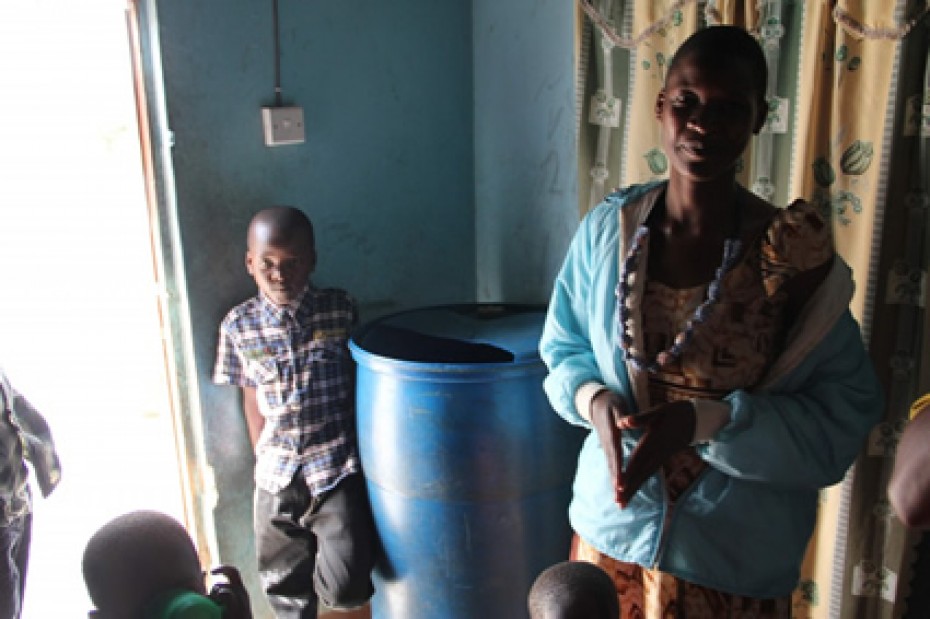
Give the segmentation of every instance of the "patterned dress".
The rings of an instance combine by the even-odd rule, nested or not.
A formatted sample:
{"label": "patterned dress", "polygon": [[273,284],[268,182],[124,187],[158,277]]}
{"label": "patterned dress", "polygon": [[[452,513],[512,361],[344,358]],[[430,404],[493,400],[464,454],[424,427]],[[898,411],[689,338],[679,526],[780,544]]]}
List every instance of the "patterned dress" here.
{"label": "patterned dress", "polygon": [[[778,210],[762,236],[748,247],[743,257],[723,279],[721,297],[708,320],[698,328],[680,357],[649,377],[649,394],[652,405],[684,399],[719,399],[737,388],[750,388],[761,379],[782,348],[785,337],[784,310],[787,299],[784,284],[799,273],[822,265],[834,255],[830,230],[812,205],[797,201],[788,208]],[[713,590],[640,565],[617,561],[595,550],[582,539],[576,537],[571,558],[595,563],[607,571],[616,583],[624,619],[657,619],[786,618],[790,616],[790,598],[754,599]],[[648,358],[667,348],[706,296],[706,285],[678,290],[650,280],[645,287],[642,307],[644,343]],[[663,467],[670,516],[677,501],[707,465],[691,447],[672,456]]]}

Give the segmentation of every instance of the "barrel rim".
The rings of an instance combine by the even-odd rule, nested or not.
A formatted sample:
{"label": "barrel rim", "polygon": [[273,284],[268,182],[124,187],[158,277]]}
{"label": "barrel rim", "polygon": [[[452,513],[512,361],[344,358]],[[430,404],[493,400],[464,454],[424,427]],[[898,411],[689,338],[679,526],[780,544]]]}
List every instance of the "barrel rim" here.
{"label": "barrel rim", "polygon": [[405,370],[422,374],[470,374],[493,373],[499,375],[502,371],[513,370],[519,370],[540,365],[542,361],[538,354],[516,358],[512,361],[504,362],[462,363],[451,363],[410,361],[376,354],[364,349],[352,338],[349,342],[349,348],[356,361],[368,368],[376,369],[380,366],[400,370]]}
{"label": "barrel rim", "polygon": [[513,360],[505,362],[486,362],[464,363],[409,361],[375,353],[363,348],[356,339],[382,321],[414,312],[431,311],[459,308],[482,307],[492,308],[499,307],[522,309],[544,314],[546,310],[545,304],[476,302],[474,303],[451,303],[412,308],[384,315],[357,328],[349,339],[348,345],[354,359],[359,363],[364,362],[367,367],[375,367],[379,362],[392,368],[408,370],[419,373],[444,374],[456,373],[463,374],[472,374],[486,372],[499,373],[504,370],[537,366],[541,364],[541,358],[537,350],[533,354],[516,356]]}

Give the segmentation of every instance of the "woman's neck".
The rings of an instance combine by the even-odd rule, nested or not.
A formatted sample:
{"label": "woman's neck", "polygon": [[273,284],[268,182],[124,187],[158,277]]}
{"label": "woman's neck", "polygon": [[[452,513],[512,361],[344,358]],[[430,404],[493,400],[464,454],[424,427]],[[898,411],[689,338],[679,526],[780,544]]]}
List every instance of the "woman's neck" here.
{"label": "woman's neck", "polygon": [[659,224],[667,235],[678,237],[694,237],[711,233],[713,237],[721,233],[729,235],[734,233],[733,224],[738,215],[736,211],[738,207],[739,185],[732,179],[719,182],[697,183],[672,177],[669,182],[666,192],[663,219]]}
{"label": "woman's neck", "polygon": [[688,192],[681,192],[679,187],[670,182],[664,195],[656,205],[647,222],[650,229],[647,273],[649,278],[674,288],[688,288],[711,281],[719,266],[727,240],[740,237],[740,201],[741,190],[735,182],[727,186],[702,186],[695,189],[691,183]]}

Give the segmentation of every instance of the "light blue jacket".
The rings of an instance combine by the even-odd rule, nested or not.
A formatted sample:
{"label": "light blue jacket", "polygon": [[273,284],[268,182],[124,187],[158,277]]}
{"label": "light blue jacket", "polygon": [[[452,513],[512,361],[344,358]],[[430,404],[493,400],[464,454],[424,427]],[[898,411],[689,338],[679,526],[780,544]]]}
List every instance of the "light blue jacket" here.
{"label": "light blue jacket", "polygon": [[[771,372],[754,391],[736,390],[724,398],[732,405],[729,420],[710,441],[697,446],[698,454],[710,465],[680,498],[669,522],[664,527],[665,505],[662,474],[650,477],[625,510],[614,502],[610,474],[595,431],[590,433],[581,450],[569,514],[574,530],[598,550],[619,560],[652,567],[701,585],[740,595],[764,598],[788,595],[797,584],[801,560],[814,527],[820,489],[840,481],[857,456],[871,427],[880,419],[883,403],[881,388],[861,340],[859,327],[847,309],[853,292],[849,268],[837,256],[832,272],[809,300]],[[539,349],[550,372],[543,384],[554,410],[571,423],[592,427],[576,409],[575,394],[584,383],[598,382],[625,396],[634,411],[646,407],[646,375],[624,362],[617,341],[614,294],[619,264],[638,225],[643,222],[664,185],[653,183],[616,192],[588,214],[577,231],[556,281]],[[625,432],[624,453],[628,458],[636,439]]]}

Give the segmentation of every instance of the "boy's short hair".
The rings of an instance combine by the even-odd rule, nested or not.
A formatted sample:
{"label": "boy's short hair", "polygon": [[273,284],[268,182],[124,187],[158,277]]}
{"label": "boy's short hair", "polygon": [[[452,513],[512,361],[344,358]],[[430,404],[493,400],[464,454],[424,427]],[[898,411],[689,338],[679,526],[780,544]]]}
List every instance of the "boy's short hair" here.
{"label": "boy's short hair", "polygon": [[582,561],[564,561],[551,566],[539,574],[532,586],[528,596],[528,608],[531,619],[618,619],[620,615],[619,601],[614,583],[606,572],[594,564]]}
{"label": "boy's short hair", "polygon": [[280,244],[286,239],[292,239],[301,234],[311,247],[315,246],[315,234],[314,227],[309,217],[301,209],[291,206],[278,205],[262,209],[254,214],[249,224],[248,238],[250,238],[254,229],[260,226],[269,227],[275,232],[272,244]]}
{"label": "boy's short hair", "polygon": [[139,617],[145,605],[159,594],[172,589],[183,589],[204,593],[205,585],[199,557],[188,533],[182,525],[166,514],[144,510],[127,513],[112,520],[99,529],[90,539],[85,548],[82,561],[82,570],[89,596],[96,608],[108,614],[115,613]]}

